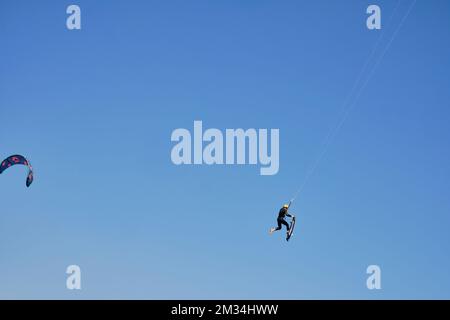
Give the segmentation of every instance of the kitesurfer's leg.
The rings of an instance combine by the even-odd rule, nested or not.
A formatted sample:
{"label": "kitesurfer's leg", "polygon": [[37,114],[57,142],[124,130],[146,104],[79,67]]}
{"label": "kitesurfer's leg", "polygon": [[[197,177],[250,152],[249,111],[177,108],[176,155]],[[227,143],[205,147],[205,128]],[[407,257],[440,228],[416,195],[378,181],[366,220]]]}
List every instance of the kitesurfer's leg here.
{"label": "kitesurfer's leg", "polygon": [[289,237],[290,227],[288,223],[283,219],[280,220],[282,220],[281,223],[286,226],[287,232],[287,240]]}
{"label": "kitesurfer's leg", "polygon": [[280,219],[278,217],[277,222],[278,226],[276,228],[274,227],[271,228],[269,232],[271,234],[276,231],[280,230],[282,228]]}
{"label": "kitesurfer's leg", "polygon": [[277,221],[277,226],[278,224],[277,229],[276,227],[274,231],[277,231],[282,229],[282,224],[284,220],[282,218],[278,218]]}
{"label": "kitesurfer's leg", "polygon": [[[281,224],[285,225],[287,230],[288,233],[290,229],[290,228],[289,224],[283,219],[279,219],[281,220]],[[279,227],[281,230],[281,226],[279,221]]]}

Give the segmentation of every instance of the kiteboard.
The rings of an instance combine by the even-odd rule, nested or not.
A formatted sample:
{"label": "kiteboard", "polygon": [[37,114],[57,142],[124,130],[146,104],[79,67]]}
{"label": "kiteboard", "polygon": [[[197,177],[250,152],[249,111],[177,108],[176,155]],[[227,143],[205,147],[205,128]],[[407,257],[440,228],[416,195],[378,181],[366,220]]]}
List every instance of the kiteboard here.
{"label": "kiteboard", "polygon": [[288,234],[286,238],[286,242],[287,240],[288,242],[291,237],[293,233],[295,225],[295,216],[293,216],[292,219],[290,226],[290,228]]}

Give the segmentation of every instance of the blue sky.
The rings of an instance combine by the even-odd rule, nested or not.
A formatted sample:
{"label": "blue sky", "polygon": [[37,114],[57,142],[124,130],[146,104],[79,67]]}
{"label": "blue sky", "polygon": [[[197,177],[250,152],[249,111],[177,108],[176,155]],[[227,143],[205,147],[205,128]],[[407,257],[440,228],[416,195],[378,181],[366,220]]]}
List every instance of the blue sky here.
{"label": "blue sky", "polygon": [[[363,78],[367,77],[413,1],[392,1],[240,1],[76,1],[82,11],[82,30],[67,31],[65,10],[71,1],[1,1],[0,14],[0,158],[17,153],[27,155],[35,168],[35,183],[27,190],[24,168],[13,168],[0,177],[0,298],[122,299],[204,299],[208,298],[297,299],[337,299],[450,298],[449,218],[450,136],[449,118],[450,84],[450,4],[445,0],[417,1],[327,151],[291,209],[299,219],[292,241],[285,243],[282,232],[269,237],[267,230],[275,224],[278,208],[292,197],[323,149],[324,138],[341,117],[342,105],[380,36],[384,34]],[[205,128],[280,128],[280,172],[273,176],[261,176],[256,166],[174,166],[170,158],[172,130],[179,128],[192,129],[194,120],[202,120]],[[65,286],[65,268],[74,263],[82,269],[82,291],[68,291]],[[365,25],[367,5],[375,3],[382,7],[382,31],[369,31]],[[375,263],[382,269],[382,290],[366,289],[366,268]]]}

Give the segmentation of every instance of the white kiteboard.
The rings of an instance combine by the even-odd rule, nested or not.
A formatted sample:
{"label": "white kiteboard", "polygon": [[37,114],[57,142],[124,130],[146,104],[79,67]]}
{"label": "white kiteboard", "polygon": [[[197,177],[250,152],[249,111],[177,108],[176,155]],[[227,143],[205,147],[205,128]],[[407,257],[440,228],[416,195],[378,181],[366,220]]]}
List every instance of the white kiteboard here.
{"label": "white kiteboard", "polygon": [[293,216],[292,219],[288,235],[287,236],[286,241],[290,241],[289,240],[291,237],[293,233],[295,225],[295,220],[296,222],[295,216]]}

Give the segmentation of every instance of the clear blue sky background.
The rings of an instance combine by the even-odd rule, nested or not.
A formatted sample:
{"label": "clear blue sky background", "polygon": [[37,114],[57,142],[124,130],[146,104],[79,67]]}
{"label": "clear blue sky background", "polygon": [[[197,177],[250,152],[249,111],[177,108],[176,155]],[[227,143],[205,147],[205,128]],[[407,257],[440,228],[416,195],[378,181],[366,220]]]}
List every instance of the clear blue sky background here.
{"label": "clear blue sky background", "polygon": [[[232,298],[279,299],[326,298],[450,298],[449,218],[450,138],[450,3],[444,0],[418,0],[329,149],[292,208],[299,219],[292,242],[286,243],[283,232],[269,236],[267,230],[274,225],[278,208],[294,194],[321,151],[325,136],[340,118],[343,103],[381,33],[385,34],[369,66],[369,71],[395,31],[411,2],[402,0],[395,14],[396,1],[240,1],[75,1],[82,9],[82,31],[68,31],[65,26],[67,1],[0,1],[0,158],[19,152],[29,157],[36,170],[35,182],[28,190],[25,186],[25,168],[15,168],[0,176],[0,298],[127,298],[163,299]],[[177,128],[192,128],[194,120],[202,120],[206,128],[280,128],[280,172],[274,176],[260,176],[256,166],[174,166],[170,160],[171,132]],[[369,31],[365,25],[367,5],[374,3],[382,7],[383,31]],[[66,266],[77,263],[82,269],[82,291],[66,290]],[[382,268],[382,291],[369,291],[366,287],[366,267],[374,263]]]}

